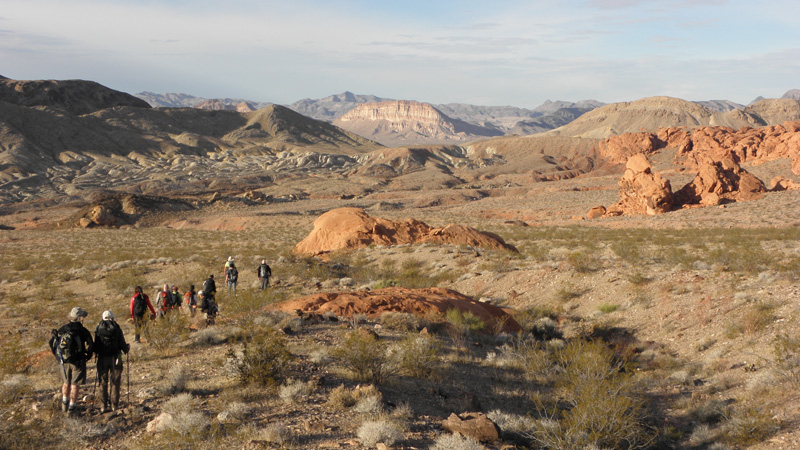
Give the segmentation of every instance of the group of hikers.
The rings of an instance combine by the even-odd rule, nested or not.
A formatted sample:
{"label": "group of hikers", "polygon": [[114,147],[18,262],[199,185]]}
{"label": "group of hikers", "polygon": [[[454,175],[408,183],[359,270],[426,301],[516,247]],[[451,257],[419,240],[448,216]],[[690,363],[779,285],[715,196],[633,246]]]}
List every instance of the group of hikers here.
{"label": "group of hikers", "polygon": [[[69,314],[69,322],[58,329],[53,329],[49,345],[61,368],[62,385],[61,408],[63,412],[74,413],[79,398],[80,386],[85,384],[87,376],[87,362],[97,355],[97,382],[101,387],[101,413],[117,410],[119,406],[120,388],[124,366],[122,356],[128,354],[131,346],[126,341],[121,328],[110,310],[104,311],[93,336],[82,323],[89,313],[79,307],[74,307]],[[146,322],[146,313],[150,312],[149,319],[154,320],[186,304],[190,315],[194,317],[198,308],[206,315],[207,324],[212,325],[219,309],[216,303],[216,283],[212,273],[204,282],[201,292],[196,292],[194,284],[181,296],[177,286],[165,283],[156,295],[157,299],[155,308],[140,286],[136,286],[130,304],[130,312],[134,327],[134,341],[139,343],[142,330]],[[225,266],[226,282],[229,294],[236,295],[236,285],[238,281],[238,274],[233,257],[228,257]],[[257,273],[262,291],[270,285],[271,269],[263,259]]]}

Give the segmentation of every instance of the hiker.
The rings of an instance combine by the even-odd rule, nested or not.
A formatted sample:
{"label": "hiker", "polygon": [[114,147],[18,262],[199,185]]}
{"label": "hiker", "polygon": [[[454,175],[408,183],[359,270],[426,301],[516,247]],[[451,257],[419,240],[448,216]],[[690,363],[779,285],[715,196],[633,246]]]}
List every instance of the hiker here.
{"label": "hiker", "polygon": [[269,279],[271,276],[271,269],[269,265],[267,265],[266,260],[262,259],[261,264],[257,270],[257,275],[261,283],[261,289],[263,290],[269,286]]}
{"label": "hiker", "polygon": [[186,304],[191,318],[193,318],[195,315],[197,307],[197,294],[195,291],[195,286],[191,285],[189,290],[184,294],[184,301]]}
{"label": "hiker", "polygon": [[229,256],[226,261],[224,267],[224,272],[227,272],[228,268],[233,264],[236,262],[232,256]]}
{"label": "hiker", "polygon": [[141,286],[136,286],[134,295],[132,296],[130,305],[131,315],[135,328],[135,338],[134,342],[139,343],[141,331],[145,323],[143,318],[148,308],[152,312],[151,320],[154,320],[156,316],[156,312],[150,301],[149,297],[143,293]]}
{"label": "hiker", "polygon": [[51,350],[61,366],[62,383],[62,391],[61,408],[63,412],[74,413],[79,396],[79,386],[85,383],[87,373],[86,362],[93,356],[94,346],[91,334],[82,324],[83,319],[88,316],[87,312],[79,307],[74,307],[69,314],[69,322],[57,330],[53,330],[49,345]]}
{"label": "hiker", "polygon": [[201,313],[202,312],[206,314],[206,323],[208,326],[213,325],[216,316],[218,312],[218,307],[213,297],[205,293],[205,291],[201,291],[198,293],[199,299]]}
{"label": "hiker", "polygon": [[[124,367],[122,357],[122,353],[128,354],[130,347],[126,342],[120,326],[115,322],[113,313],[108,310],[103,312],[102,319],[97,326],[95,332],[95,351],[97,355],[97,374],[101,389],[102,408],[99,413],[104,413],[110,410],[117,411],[119,404],[121,379]],[[111,388],[109,398],[109,383]]]}
{"label": "hiker", "polygon": [[236,289],[238,278],[238,271],[232,260],[226,271],[226,282],[228,289],[228,295],[232,292],[235,297],[236,293]]}
{"label": "hiker", "polygon": [[169,308],[171,309],[182,308],[182,297],[177,286],[173,284],[169,297],[170,301],[169,304]]}
{"label": "hiker", "polygon": [[157,315],[160,319],[169,309],[169,304],[171,300],[171,296],[169,287],[169,283],[164,283],[163,287],[155,294],[156,300],[155,306],[158,312]]}
{"label": "hiker", "polygon": [[210,297],[213,300],[215,300],[216,286],[213,273],[204,281],[202,291],[206,297]]}

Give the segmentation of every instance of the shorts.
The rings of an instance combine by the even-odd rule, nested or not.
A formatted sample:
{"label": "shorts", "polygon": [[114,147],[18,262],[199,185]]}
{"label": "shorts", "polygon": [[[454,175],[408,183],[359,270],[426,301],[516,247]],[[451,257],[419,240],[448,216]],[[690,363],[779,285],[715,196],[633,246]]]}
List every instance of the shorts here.
{"label": "shorts", "polygon": [[79,361],[81,362],[69,363],[65,362],[63,365],[63,370],[60,371],[64,384],[80,385],[85,384],[86,378],[86,361]]}

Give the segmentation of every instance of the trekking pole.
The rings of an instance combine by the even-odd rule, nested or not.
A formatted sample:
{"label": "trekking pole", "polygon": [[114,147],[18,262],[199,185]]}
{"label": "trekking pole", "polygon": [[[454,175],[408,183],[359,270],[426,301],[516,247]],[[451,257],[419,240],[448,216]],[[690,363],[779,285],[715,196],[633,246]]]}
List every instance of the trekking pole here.
{"label": "trekking pole", "polygon": [[[97,362],[96,364],[96,380],[93,386],[92,397],[92,407],[96,407],[96,395],[95,397],[96,391],[97,385],[98,385],[100,381],[99,376],[99,369]],[[99,363],[99,358],[95,360]]]}
{"label": "trekking pole", "polygon": [[130,368],[129,355],[130,351],[129,349],[127,354],[126,352],[127,379],[127,399],[128,407],[130,407]]}

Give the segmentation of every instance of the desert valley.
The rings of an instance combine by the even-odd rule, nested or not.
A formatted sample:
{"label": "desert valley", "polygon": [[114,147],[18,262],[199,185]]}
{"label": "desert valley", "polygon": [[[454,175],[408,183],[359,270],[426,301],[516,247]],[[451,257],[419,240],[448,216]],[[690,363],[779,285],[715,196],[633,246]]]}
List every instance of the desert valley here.
{"label": "desert valley", "polygon": [[[346,93],[285,106],[240,99],[202,99],[182,94],[128,94],[85,80],[16,80],[0,77],[0,334],[0,448],[489,449],[800,449],[800,90],[742,105],[723,100],[696,102],[670,97],[651,97],[619,103],[549,101],[535,109],[428,103]],[[130,344],[120,410],[99,412],[92,360],[78,415],[59,411],[59,366],[46,344],[53,330],[63,325],[75,305],[90,312],[84,324],[92,332],[104,310],[113,311]],[[147,324],[142,343],[133,343],[130,299],[137,284],[152,298],[162,284],[199,288],[210,273],[218,278],[219,315],[213,324],[183,308]],[[224,288],[223,264],[230,255],[241,272],[237,295]],[[261,291],[255,272],[262,258],[272,267],[271,286]]]}

